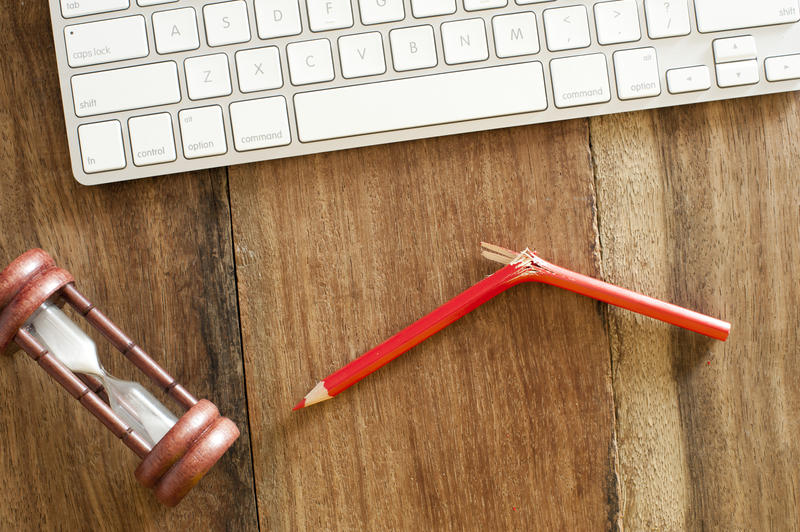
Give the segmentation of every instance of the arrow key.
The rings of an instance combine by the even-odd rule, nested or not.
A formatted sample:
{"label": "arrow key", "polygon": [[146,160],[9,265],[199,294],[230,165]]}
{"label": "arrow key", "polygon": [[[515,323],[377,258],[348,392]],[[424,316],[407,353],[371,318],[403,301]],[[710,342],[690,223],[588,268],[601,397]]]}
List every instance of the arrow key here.
{"label": "arrow key", "polygon": [[698,91],[708,90],[711,86],[710,72],[708,67],[704,65],[672,69],[667,71],[666,76],[668,89],[670,93],[677,94]]}
{"label": "arrow key", "polygon": [[759,66],[758,61],[754,60],[741,61],[721,64],[716,64],[717,82],[721,88],[755,84],[759,82]]}
{"label": "arrow key", "polygon": [[773,82],[800,78],[800,54],[793,54],[784,56],[767,58],[765,62],[765,67],[766,77],[768,81]]}
{"label": "arrow key", "polygon": [[713,48],[716,63],[721,63],[739,61],[757,58],[756,44],[753,36],[747,35],[736,37],[719,39],[713,40]]}

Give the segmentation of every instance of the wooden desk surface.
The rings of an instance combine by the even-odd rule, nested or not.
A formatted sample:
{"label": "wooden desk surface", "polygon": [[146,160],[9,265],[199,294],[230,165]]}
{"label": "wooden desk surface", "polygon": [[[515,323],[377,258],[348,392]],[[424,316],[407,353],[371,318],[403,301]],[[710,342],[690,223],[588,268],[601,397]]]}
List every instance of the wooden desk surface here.
{"label": "wooden desk surface", "polygon": [[[0,359],[0,482],[3,487],[1,529],[386,530],[558,530],[645,529],[794,530],[800,527],[800,366],[797,362],[800,315],[800,95],[780,95],[413,142],[85,189],[70,174],[46,4],[33,2],[0,12],[0,263],[5,264],[27,248],[43,246],[76,275],[80,288],[192,391],[212,399],[242,428],[242,439],[178,509],[165,509],[132,478],[137,459],[24,356]],[[296,414],[289,409],[317,380],[496,269],[477,252],[481,238],[511,247],[533,246],[559,264],[729,320],[734,324],[729,342],[723,344],[549,287],[525,284],[486,305],[339,397]],[[104,364],[124,378],[137,375],[103,346]]]}

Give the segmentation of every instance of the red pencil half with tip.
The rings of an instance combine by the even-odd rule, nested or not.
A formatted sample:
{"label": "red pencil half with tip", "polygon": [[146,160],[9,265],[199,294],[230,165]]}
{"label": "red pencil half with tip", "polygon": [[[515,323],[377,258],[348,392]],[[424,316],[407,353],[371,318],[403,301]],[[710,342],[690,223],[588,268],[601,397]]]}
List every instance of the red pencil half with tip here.
{"label": "red pencil half with tip", "polygon": [[543,260],[532,251],[528,250],[518,253],[493,245],[484,243],[481,248],[485,257],[506,264],[503,268],[473,286],[318,383],[292,410],[297,410],[330,399],[500,293],[522,282],[539,282],[556,286],[617,306],[694,331],[719,340],[726,340],[730,330],[730,323],[618,287],[566,269]]}

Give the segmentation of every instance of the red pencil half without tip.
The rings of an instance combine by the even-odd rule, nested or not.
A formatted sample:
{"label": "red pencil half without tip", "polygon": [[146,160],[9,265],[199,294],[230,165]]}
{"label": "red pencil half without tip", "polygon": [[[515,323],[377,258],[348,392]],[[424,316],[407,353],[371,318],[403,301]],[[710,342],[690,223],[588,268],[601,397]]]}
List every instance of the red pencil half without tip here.
{"label": "red pencil half without tip", "polygon": [[486,258],[501,263],[505,266],[390,338],[319,382],[292,410],[297,410],[329,399],[346,389],[500,293],[522,282],[539,282],[556,286],[721,340],[727,339],[730,329],[729,323],[577,273],[545,261],[529,249],[519,253],[492,244],[482,243],[482,253]]}

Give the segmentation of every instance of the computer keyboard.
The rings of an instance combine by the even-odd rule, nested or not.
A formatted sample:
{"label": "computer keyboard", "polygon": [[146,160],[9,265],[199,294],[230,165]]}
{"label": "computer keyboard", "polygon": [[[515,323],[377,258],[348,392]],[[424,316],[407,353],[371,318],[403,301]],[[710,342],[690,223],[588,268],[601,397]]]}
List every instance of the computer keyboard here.
{"label": "computer keyboard", "polygon": [[79,183],[93,184],[442,135],[800,89],[800,0],[258,0],[201,1],[177,0],[49,0],[73,172]]}

